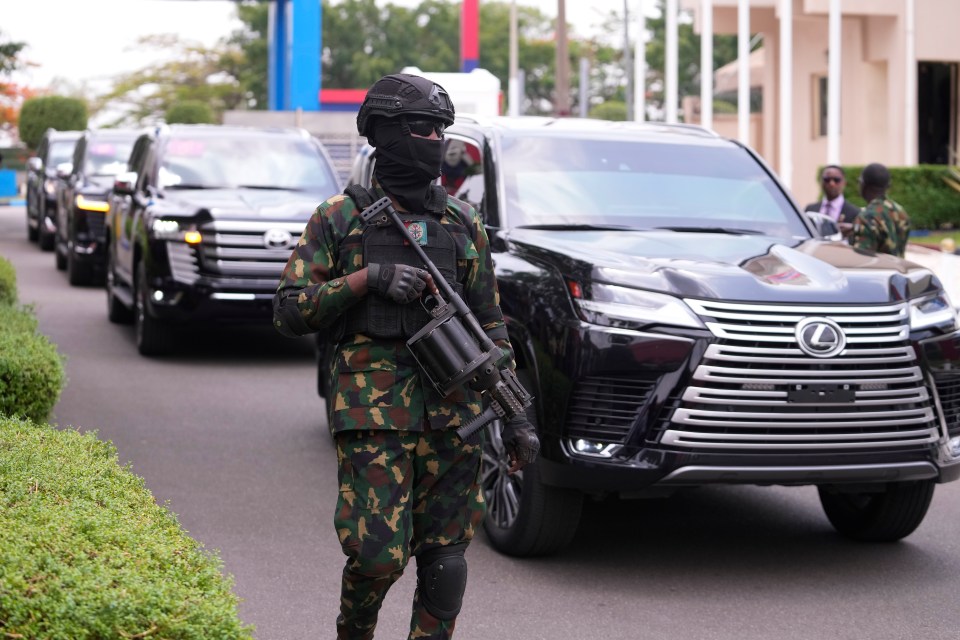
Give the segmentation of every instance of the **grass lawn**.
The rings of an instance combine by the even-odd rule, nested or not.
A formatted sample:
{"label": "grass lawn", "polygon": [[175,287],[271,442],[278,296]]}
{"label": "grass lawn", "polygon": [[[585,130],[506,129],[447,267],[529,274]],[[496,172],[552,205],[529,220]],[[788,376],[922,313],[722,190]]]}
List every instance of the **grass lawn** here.
{"label": "grass lawn", "polygon": [[949,238],[953,240],[955,247],[960,248],[960,230],[953,230],[949,231],[933,231],[921,234],[917,232],[912,232],[909,238],[909,242],[913,244],[917,244],[939,249],[942,240]]}

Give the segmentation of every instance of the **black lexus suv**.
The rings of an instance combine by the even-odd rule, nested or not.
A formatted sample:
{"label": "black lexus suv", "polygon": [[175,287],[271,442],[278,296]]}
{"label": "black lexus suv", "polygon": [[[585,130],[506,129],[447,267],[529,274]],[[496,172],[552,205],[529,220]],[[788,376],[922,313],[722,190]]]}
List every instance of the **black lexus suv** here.
{"label": "black lexus suv", "polygon": [[77,131],[59,131],[52,128],[44,132],[35,155],[28,160],[26,199],[26,211],[28,238],[31,242],[37,242],[45,252],[54,249],[54,242],[59,177],[57,173],[57,166],[70,161],[77,141],[83,132]]}
{"label": "black lexus suv", "polygon": [[[697,127],[528,117],[479,120],[463,117],[447,130],[443,185],[478,209],[489,232],[503,309],[521,379],[536,398],[530,414],[543,442],[538,462],[511,476],[495,429],[486,440],[482,477],[489,510],[484,527],[494,548],[520,557],[560,551],[574,537],[584,496],[658,497],[681,488],[720,483],[816,485],[826,515],[838,533],[862,541],[894,541],[910,534],[924,519],[936,485],[960,477],[960,337],[955,310],[934,273],[913,263],[823,237],[766,164],[749,148]],[[368,146],[357,158],[350,181],[369,185],[374,159]]]}
{"label": "black lexus suv", "polygon": [[68,172],[60,189],[56,208],[55,255],[56,268],[66,271],[71,285],[86,285],[102,275],[106,259],[105,244],[105,216],[109,207],[108,200],[116,175],[125,171],[133,144],[140,132],[136,130],[110,129],[92,129],[84,132],[76,143]]}
{"label": "black lexus suv", "polygon": [[270,322],[272,298],[290,253],[317,205],[341,187],[324,146],[304,130],[206,125],[170,125],[142,134],[134,144],[126,171],[116,177],[106,221],[106,289],[109,319],[114,322],[134,322],[137,348],[142,355],[160,355],[177,348],[177,327],[198,323]]}

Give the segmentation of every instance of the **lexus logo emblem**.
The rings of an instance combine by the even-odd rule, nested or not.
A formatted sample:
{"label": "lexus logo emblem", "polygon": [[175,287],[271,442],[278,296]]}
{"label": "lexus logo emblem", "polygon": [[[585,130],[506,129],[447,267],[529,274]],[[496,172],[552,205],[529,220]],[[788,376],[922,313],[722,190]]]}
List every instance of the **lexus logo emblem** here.
{"label": "lexus logo emblem", "polygon": [[293,239],[292,235],[288,232],[282,229],[270,229],[264,233],[263,240],[265,246],[269,249],[284,249],[289,248]]}
{"label": "lexus logo emblem", "polygon": [[816,317],[802,319],[797,325],[795,333],[799,347],[803,352],[813,357],[824,358],[832,357],[840,353],[846,346],[846,338],[840,326],[830,318]]}

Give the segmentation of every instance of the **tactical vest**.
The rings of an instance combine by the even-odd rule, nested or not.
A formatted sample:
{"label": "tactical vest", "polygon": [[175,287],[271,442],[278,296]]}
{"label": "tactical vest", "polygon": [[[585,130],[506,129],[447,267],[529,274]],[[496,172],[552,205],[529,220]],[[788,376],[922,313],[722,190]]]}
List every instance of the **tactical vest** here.
{"label": "tactical vest", "polygon": [[[412,336],[430,321],[431,317],[424,306],[422,298],[406,304],[399,304],[379,295],[371,294],[345,312],[340,335],[363,334],[371,337],[391,339],[406,339]],[[465,274],[459,273],[457,262],[462,244],[457,242],[453,234],[469,234],[466,228],[440,224],[440,215],[399,212],[399,217],[441,274],[455,291],[462,296],[463,288],[461,281]],[[363,267],[372,263],[387,264],[404,264],[426,269],[425,265],[391,220],[383,225],[368,225],[358,240],[362,243]],[[363,210],[375,200],[366,190],[359,190],[354,184],[344,192]],[[357,241],[355,236],[349,236],[340,246],[340,263],[345,264]]]}

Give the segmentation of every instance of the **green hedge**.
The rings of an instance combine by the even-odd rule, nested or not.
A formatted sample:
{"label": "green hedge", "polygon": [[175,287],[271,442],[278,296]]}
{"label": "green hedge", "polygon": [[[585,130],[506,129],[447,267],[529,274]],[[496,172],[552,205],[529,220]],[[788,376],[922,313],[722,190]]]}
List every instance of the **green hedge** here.
{"label": "green hedge", "polygon": [[88,433],[57,429],[11,418],[0,418],[0,630],[7,638],[45,638],[79,640],[109,638],[221,639],[252,638],[252,628],[240,622],[231,578],[222,574],[220,559],[186,534],[172,513],[157,504],[141,478],[118,464],[116,448]]}
{"label": "green hedge", "polygon": [[88,108],[86,102],[77,98],[61,96],[37,96],[24,101],[20,110],[18,127],[21,140],[31,149],[36,149],[45,131],[50,127],[61,131],[82,130],[86,128],[88,123]]}
{"label": "green hedge", "polygon": [[62,359],[54,344],[45,336],[35,331],[36,323],[30,310],[11,307],[0,308],[0,346],[0,416],[21,416],[40,422],[47,421],[58,400],[65,381],[65,374]]}
{"label": "green hedge", "polygon": [[9,261],[0,256],[0,416],[22,416],[38,422],[47,420],[58,400],[66,379],[62,358],[53,343],[37,331],[37,322],[31,308],[16,306],[18,296],[15,269]]}
{"label": "green hedge", "polygon": [[16,274],[15,267],[7,260],[0,255],[0,305],[11,305],[16,304],[18,297]]}
{"label": "green hedge", "polygon": [[[913,228],[919,230],[933,230],[943,228],[960,227],[960,193],[949,186],[943,179],[949,175],[947,165],[919,165],[915,167],[888,167],[891,174],[891,186],[888,193],[891,198],[902,205],[910,216]],[[864,165],[843,165],[847,179],[847,186],[844,194],[844,198],[861,207],[866,204],[859,194],[858,179]]]}

